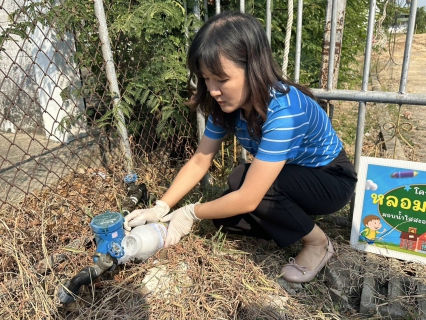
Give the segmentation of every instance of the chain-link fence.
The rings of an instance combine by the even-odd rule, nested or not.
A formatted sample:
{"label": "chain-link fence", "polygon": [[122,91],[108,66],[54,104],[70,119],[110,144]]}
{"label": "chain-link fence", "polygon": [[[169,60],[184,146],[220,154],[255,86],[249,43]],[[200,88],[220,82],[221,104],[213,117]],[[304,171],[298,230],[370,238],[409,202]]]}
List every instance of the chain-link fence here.
{"label": "chain-link fence", "polygon": [[[59,179],[88,172],[103,175],[114,173],[119,183],[126,174],[133,173],[136,160],[140,178],[159,184],[153,178],[171,182],[168,174],[193,152],[196,144],[194,125],[195,117],[184,104],[174,108],[182,97],[170,95],[170,101],[159,101],[159,93],[166,91],[165,86],[178,86],[170,78],[156,79],[151,85],[139,85],[146,82],[145,77],[150,71],[153,77],[159,74],[155,69],[157,61],[149,50],[140,48],[138,37],[130,31],[125,35],[124,29],[108,34],[106,19],[114,14],[116,9],[112,3],[104,10],[102,2],[76,4],[68,0],[60,4],[25,0],[19,1],[3,1],[0,13],[1,52],[0,57],[0,164],[0,206],[7,204],[16,206],[30,194],[35,195],[42,190],[49,189],[56,193]],[[156,46],[155,39],[150,39],[151,45]]]}

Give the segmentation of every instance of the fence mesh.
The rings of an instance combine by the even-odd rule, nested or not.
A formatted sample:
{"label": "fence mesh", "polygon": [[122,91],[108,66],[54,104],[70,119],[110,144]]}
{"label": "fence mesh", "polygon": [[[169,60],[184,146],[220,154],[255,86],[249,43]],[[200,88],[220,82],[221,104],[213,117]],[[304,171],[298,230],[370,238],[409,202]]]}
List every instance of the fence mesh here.
{"label": "fence mesh", "polygon": [[[154,186],[170,182],[169,173],[179,166],[193,152],[196,141],[193,124],[196,117],[185,108],[175,110],[173,116],[165,119],[161,107],[152,91],[143,90],[131,85],[137,83],[140,70],[147,67],[144,54],[139,52],[134,37],[118,33],[111,37],[111,43],[118,84],[120,92],[111,94],[101,42],[99,38],[99,24],[94,14],[93,3],[83,4],[88,12],[82,17],[82,7],[73,7],[72,2],[64,2],[57,11],[57,6],[43,1],[3,1],[0,13],[1,52],[0,57],[0,180],[0,208],[6,204],[17,207],[19,202],[46,189],[57,192],[60,180],[85,174],[88,180],[90,174],[112,174],[119,185],[127,173],[123,165],[125,161],[121,138],[117,131],[116,107],[113,102],[115,95],[119,95],[120,101],[118,107],[126,110],[126,122],[136,170],[140,178]],[[108,15],[114,14],[114,6],[104,8]]]}

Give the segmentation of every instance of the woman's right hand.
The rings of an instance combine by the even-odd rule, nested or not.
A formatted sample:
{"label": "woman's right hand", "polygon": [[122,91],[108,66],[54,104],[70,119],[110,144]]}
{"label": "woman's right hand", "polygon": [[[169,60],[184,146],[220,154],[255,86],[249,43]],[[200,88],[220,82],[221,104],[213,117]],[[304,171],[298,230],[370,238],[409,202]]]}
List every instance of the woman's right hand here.
{"label": "woman's right hand", "polygon": [[147,222],[156,222],[169,213],[170,209],[168,205],[164,201],[158,200],[155,202],[155,206],[149,209],[138,209],[133,211],[125,217],[124,228],[126,231],[130,231],[134,227],[145,224]]}

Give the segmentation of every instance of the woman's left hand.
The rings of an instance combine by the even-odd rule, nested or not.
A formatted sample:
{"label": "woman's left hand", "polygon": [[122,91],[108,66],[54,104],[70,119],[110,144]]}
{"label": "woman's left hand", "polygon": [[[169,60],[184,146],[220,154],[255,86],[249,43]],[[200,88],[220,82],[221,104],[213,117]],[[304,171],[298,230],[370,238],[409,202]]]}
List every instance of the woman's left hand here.
{"label": "woman's left hand", "polygon": [[178,209],[167,215],[159,220],[162,222],[169,222],[169,224],[165,243],[165,247],[177,244],[183,236],[187,235],[191,230],[194,221],[201,220],[194,214],[194,207],[199,203],[187,205]]}

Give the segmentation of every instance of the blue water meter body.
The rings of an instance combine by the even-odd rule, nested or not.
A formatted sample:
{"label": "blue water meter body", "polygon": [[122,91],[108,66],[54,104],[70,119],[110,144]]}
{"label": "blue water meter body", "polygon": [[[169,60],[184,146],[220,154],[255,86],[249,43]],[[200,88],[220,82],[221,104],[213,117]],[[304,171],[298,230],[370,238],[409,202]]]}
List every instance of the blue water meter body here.
{"label": "blue water meter body", "polygon": [[[105,254],[109,253],[111,257],[119,259],[124,255],[124,251],[121,245],[122,240],[125,236],[123,227],[124,219],[120,213],[116,212],[106,211],[106,212],[96,216],[91,220],[90,226],[95,235],[95,240],[97,248],[96,252],[98,253]],[[97,261],[96,254],[93,259],[96,263]]]}

